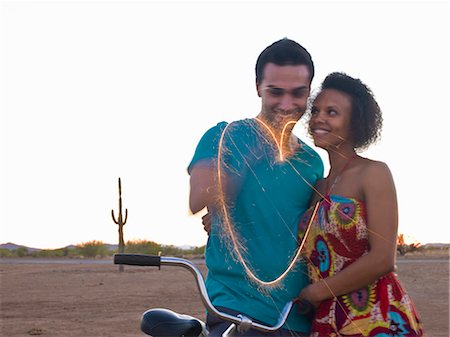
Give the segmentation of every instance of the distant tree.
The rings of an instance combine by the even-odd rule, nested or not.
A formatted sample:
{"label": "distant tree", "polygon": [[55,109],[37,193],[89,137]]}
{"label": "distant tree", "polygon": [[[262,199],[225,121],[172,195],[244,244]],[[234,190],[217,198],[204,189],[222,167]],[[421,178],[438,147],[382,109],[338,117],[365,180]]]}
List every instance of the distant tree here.
{"label": "distant tree", "polygon": [[161,248],[162,255],[171,256],[182,257],[185,252],[184,250],[176,246],[172,245],[162,245]]}
{"label": "distant tree", "polygon": [[[64,248],[52,249],[44,249],[31,252],[31,256],[40,258],[59,257],[68,257],[72,250],[73,251],[75,250],[73,248],[63,247]],[[71,254],[74,255],[73,253]]]}
{"label": "distant tree", "polygon": [[203,256],[205,251],[206,246],[204,245],[205,246],[195,247],[190,250],[189,249],[190,254],[192,254],[198,256]]}
{"label": "distant tree", "polygon": [[405,241],[404,235],[403,234],[399,234],[397,238],[397,252],[402,256],[409,252],[411,252],[416,251],[420,249],[421,245],[420,243],[415,243],[407,244]]}
{"label": "distant tree", "polygon": [[11,251],[5,248],[0,248],[0,257],[4,258],[7,257],[13,257],[14,255]]}
{"label": "distant tree", "polygon": [[162,245],[152,241],[144,240],[136,240],[132,241],[127,241],[125,248],[125,253],[145,254],[158,255],[169,256],[186,257],[190,258],[191,257],[201,258],[204,254],[205,246],[198,247],[194,247],[190,249],[182,249],[176,246],[172,245]]}
{"label": "distant tree", "polygon": [[107,255],[108,253],[106,245],[101,241],[99,241],[93,240],[93,241],[82,243],[76,246],[76,250],[77,250],[79,254],[85,257],[103,257]]}
{"label": "distant tree", "polygon": [[14,250],[14,251],[17,256],[20,257],[28,256],[28,249],[25,247],[20,247]]}
{"label": "distant tree", "polygon": [[127,253],[146,254],[158,255],[158,254],[161,250],[161,245],[157,243],[152,241],[142,240],[137,240],[135,241],[127,241],[125,248],[125,252]]}

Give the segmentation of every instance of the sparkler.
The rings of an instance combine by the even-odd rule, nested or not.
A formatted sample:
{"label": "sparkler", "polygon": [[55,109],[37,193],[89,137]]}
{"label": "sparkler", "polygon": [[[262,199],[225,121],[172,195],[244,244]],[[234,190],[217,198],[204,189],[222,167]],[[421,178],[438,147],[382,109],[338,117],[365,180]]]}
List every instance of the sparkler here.
{"label": "sparkler", "polygon": [[[222,170],[222,158],[224,137],[230,124],[228,124],[223,130],[219,141],[217,170],[219,197],[219,203],[225,225],[226,231],[229,236],[237,258],[242,265],[249,279],[261,286],[268,287],[273,287],[280,283],[294,267],[300,255],[308,234],[311,222],[314,217],[312,217],[301,243],[297,249],[295,254],[285,270],[277,277],[272,280],[265,281],[258,278],[248,265],[243,257],[242,252],[246,250],[241,243],[233,227],[230,215],[225,200]],[[269,132],[273,139],[278,150],[278,156],[280,161],[284,161],[285,156],[283,154],[283,139],[288,126],[297,122],[295,121],[289,121],[283,127],[280,141],[276,138],[275,134],[268,125],[259,119],[257,119]],[[315,188],[301,176],[296,169],[296,172],[311,188]],[[257,178],[255,173],[247,161],[246,164],[255,176]],[[313,213],[317,212],[318,203]]]}

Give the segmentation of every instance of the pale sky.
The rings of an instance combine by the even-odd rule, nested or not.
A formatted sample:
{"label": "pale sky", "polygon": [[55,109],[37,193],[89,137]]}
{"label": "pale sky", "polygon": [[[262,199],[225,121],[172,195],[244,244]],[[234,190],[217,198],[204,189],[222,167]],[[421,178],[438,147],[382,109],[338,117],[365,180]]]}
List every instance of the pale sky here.
{"label": "pale sky", "polygon": [[[201,246],[207,241],[199,216],[189,215],[188,202],[189,177],[186,170],[201,134],[218,122],[257,116],[261,105],[255,91],[254,68],[257,56],[266,46],[283,37],[294,39],[310,50],[316,67],[315,88],[331,71],[341,71],[360,78],[372,88],[383,111],[384,125],[381,141],[362,155],[388,163],[396,182],[400,215],[399,232],[422,242],[450,242],[449,193],[450,152],[449,123],[449,6],[447,1],[352,2],[332,1],[225,1],[0,1],[0,150],[1,158],[0,243],[11,242],[39,248],[56,248],[93,240],[117,244],[117,226],[111,219],[111,209],[118,213],[118,177],[122,178],[123,203],[129,214],[125,229],[125,240],[143,239],[165,244]],[[306,139],[305,127],[297,125],[296,134]],[[319,151],[326,163],[325,152]]]}

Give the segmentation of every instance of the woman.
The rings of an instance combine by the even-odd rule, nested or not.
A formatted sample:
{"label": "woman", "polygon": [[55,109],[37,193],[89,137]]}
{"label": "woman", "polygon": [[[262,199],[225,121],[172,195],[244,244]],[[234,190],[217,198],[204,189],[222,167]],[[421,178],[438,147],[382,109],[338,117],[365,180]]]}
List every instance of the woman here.
{"label": "woman", "polygon": [[300,234],[306,233],[304,249],[312,283],[301,292],[297,300],[308,300],[316,309],[310,336],[423,336],[422,328],[412,302],[399,283],[393,271],[395,267],[397,228],[398,222],[396,191],[390,170],[385,163],[357,156],[356,150],[364,149],[378,139],[382,122],[381,111],[370,90],[364,83],[343,73],[333,73],[327,76],[312,104],[309,126],[315,145],[326,150],[330,161],[330,171],[327,177],[318,182],[312,204],[317,206],[307,211],[300,222]]}

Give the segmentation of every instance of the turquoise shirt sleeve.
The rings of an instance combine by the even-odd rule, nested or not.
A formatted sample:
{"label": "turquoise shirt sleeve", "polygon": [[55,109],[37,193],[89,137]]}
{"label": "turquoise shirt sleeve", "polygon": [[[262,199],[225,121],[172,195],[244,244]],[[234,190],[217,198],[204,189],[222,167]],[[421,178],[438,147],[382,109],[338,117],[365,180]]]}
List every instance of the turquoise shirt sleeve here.
{"label": "turquoise shirt sleeve", "polygon": [[208,161],[213,162],[217,161],[219,142],[223,131],[228,124],[225,122],[220,122],[215,126],[209,129],[202,137],[199,142],[197,146],[193,157],[189,165],[187,170],[190,175],[192,169],[194,165],[201,161],[208,162]]}

